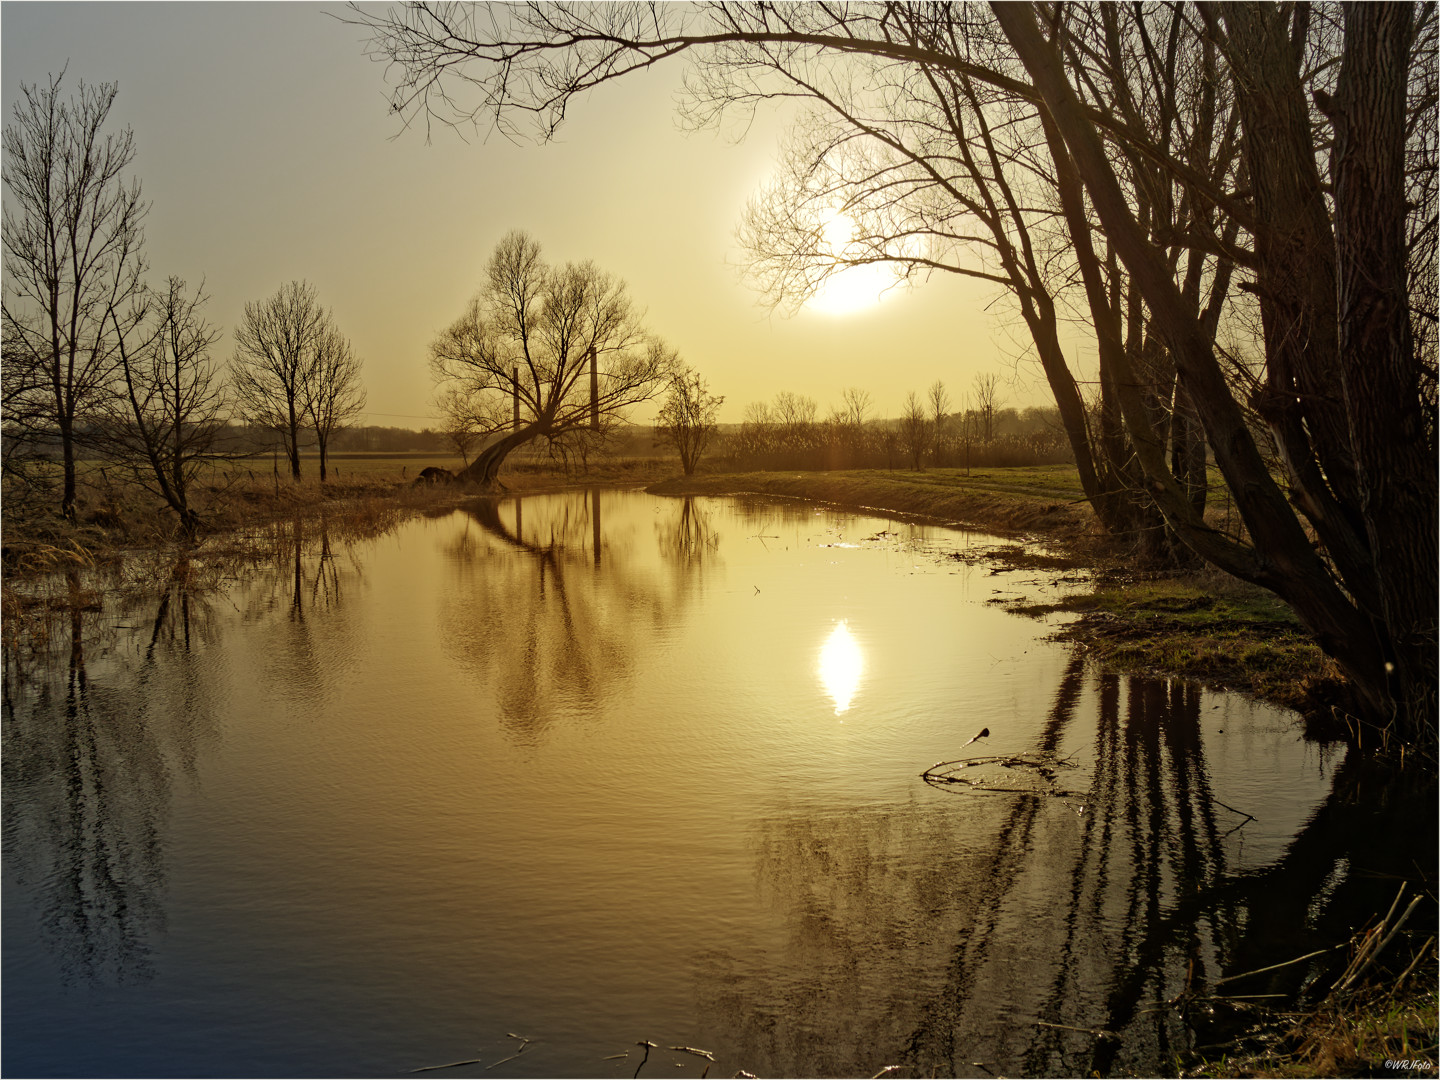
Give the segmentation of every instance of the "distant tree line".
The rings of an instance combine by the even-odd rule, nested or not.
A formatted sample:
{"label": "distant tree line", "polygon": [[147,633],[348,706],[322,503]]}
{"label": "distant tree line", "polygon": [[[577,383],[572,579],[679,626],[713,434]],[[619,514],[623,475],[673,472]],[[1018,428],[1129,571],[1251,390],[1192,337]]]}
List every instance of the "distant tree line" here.
{"label": "distant tree line", "polygon": [[1073,455],[1057,410],[1053,407],[999,408],[998,381],[991,374],[977,377],[970,402],[955,410],[943,382],[937,380],[924,394],[908,393],[899,417],[875,417],[871,394],[861,388],[848,388],[823,418],[815,399],[788,391],[779,392],[772,401],[748,404],[738,429],[723,431],[713,451],[730,467],[744,469],[791,469],[906,468],[1027,465],[1073,462]]}
{"label": "distant tree line", "polygon": [[76,521],[80,454],[127,472],[175,513],[184,532],[192,535],[202,526],[192,500],[193,485],[207,466],[253,453],[258,446],[283,445],[291,478],[301,478],[300,447],[307,441],[318,447],[322,482],[332,441],[365,407],[360,361],[309,283],[292,281],[269,298],[246,305],[228,366],[212,354],[223,333],[207,320],[205,290],[173,275],[157,286],[147,278],[143,224],[149,208],[129,170],[135,155],[133,132],[105,129],[118,91],[113,84],[85,85],[68,98],[61,93],[62,74],[43,85],[23,86],[4,131],[3,287],[0,440],[6,498],[53,499],[64,519]]}

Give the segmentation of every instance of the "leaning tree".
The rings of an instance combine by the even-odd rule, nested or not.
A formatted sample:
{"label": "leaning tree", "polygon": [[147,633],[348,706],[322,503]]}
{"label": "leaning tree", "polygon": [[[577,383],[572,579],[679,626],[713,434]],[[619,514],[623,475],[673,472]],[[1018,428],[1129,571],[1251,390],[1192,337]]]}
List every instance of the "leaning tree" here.
{"label": "leaning tree", "polygon": [[539,243],[518,229],[504,236],[487,262],[484,281],[463,315],[437,337],[431,347],[431,365],[449,425],[460,424],[490,440],[459,478],[488,489],[497,486],[499,468],[512,451],[539,438],[554,444],[602,431],[624,417],[626,410],[663,392],[677,366],[675,354],[642,328],[641,316],[630,301],[624,283],[589,262],[551,266],[543,260]]}

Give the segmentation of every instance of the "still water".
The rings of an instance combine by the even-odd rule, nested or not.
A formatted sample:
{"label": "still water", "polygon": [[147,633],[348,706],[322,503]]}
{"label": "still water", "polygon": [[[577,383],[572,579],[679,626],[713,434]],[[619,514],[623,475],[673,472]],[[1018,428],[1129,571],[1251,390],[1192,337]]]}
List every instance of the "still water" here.
{"label": "still water", "polygon": [[203,559],[133,571],[116,598],[79,604],[58,629],[50,660],[7,668],[4,708],[4,1073],[9,1076],[375,1076],[474,1059],[439,1076],[866,1075],[896,1064],[904,1075],[1161,1073],[1193,1038],[1193,1022],[1162,1005],[1187,985],[1306,952],[1341,895],[1364,886],[1354,864],[1368,844],[1336,842],[1326,821],[1354,826],[1332,792],[1346,770],[1339,754],[1301,741],[1289,714],[1186,685],[1102,674],[1045,637],[1053,627],[1006,613],[990,600],[1079,586],[988,565],[986,537],[785,503],[605,491],[488,501],[358,540],[329,523],[277,527],[270,564],[230,577]]}

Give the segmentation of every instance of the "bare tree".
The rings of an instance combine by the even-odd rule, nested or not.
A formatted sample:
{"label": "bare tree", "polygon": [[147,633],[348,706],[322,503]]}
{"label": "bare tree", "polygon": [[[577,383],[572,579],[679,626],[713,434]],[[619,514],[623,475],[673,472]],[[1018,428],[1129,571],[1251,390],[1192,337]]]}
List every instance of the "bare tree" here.
{"label": "bare tree", "polygon": [[869,392],[857,387],[847,387],[842,392],[840,405],[833,408],[829,423],[832,433],[832,439],[841,454],[841,467],[852,467],[865,446],[867,436],[866,423],[872,408],[872,399]]}
{"label": "bare tree", "polygon": [[656,434],[679,453],[684,474],[691,476],[717,428],[716,419],[724,398],[709,393],[708,386],[698,372],[686,368],[675,375],[657,417]]}
{"label": "bare tree", "polygon": [[746,407],[737,440],[737,448],[742,455],[754,457],[772,453],[776,448],[776,422],[769,405],[765,402],[750,402]]}
{"label": "bare tree", "polygon": [[1002,400],[999,396],[998,377],[992,373],[981,373],[976,375],[973,381],[973,390],[983,441],[987,444],[993,441],[994,415]]}
{"label": "bare tree", "polygon": [[[968,267],[1012,291],[1030,329],[1097,515],[1133,499],[1198,556],[1285,599],[1350,677],[1366,746],[1389,738],[1434,754],[1437,714],[1435,304],[1408,291],[1434,279],[1436,93],[1436,6],[1428,5],[1130,5],[731,5],[525,5],[504,10],[423,4],[355,17],[374,31],[372,51],[400,75],[392,103],[403,116],[518,130],[517,117],[553,134],[574,94],[685,52],[694,58],[690,115],[702,121],[779,96],[823,100],[837,126],[806,131],[795,171],[812,217],[798,219],[801,233],[839,206],[857,223],[856,238],[819,267],[880,260],[923,272],[935,237],[950,251],[980,245]],[[1093,436],[1054,328],[1066,312],[1056,280],[1076,280],[1099,354],[1100,431]],[[1204,520],[1202,436],[1242,515],[1244,536],[1225,535]],[[1254,360],[1217,349],[1217,323],[1247,305],[1259,316]],[[814,268],[797,262],[788,286],[796,295],[815,286]],[[1249,296],[1232,297],[1229,279],[1243,269]],[[895,198],[907,183],[919,198]]]}
{"label": "bare tree", "polygon": [[772,407],[772,412],[776,426],[776,438],[781,450],[794,454],[810,449],[815,443],[818,403],[808,396],[788,391],[781,391],[776,394]]}
{"label": "bare tree", "polygon": [[102,428],[105,447],[133,472],[138,482],[162,497],[179,518],[182,530],[193,538],[202,524],[189,499],[195,475],[215,456],[215,447],[225,426],[226,403],[221,377],[209,351],[222,335],[200,313],[207,299],[201,286],[191,293],[182,279],[171,276],[163,293],[145,298],[146,318],[130,320],[131,333],[126,333],[118,313],[114,314],[115,340],[120,362],[109,418]]}
{"label": "bare tree", "polygon": [[319,473],[322,484],[327,478],[327,454],[331,436],[362,413],[368,396],[361,382],[362,363],[354,354],[351,344],[327,316],[325,327],[316,336],[310,361],[303,375],[304,408],[315,434],[319,456]]}
{"label": "bare tree", "polygon": [[500,466],[512,450],[540,437],[557,443],[614,423],[628,408],[662,393],[676,367],[676,355],[644,330],[622,282],[588,262],[554,267],[544,262],[539,244],[518,229],[503,237],[488,262],[485,281],[463,316],[439,335],[431,348],[431,369],[443,395],[451,395],[482,435],[495,437],[461,476],[486,488],[496,486]]}
{"label": "bare tree", "polygon": [[117,359],[113,334],[116,314],[126,310],[143,285],[142,223],[146,213],[138,181],[126,182],[124,175],[134,158],[133,134],[128,128],[114,135],[103,132],[118,91],[115,85],[81,86],[71,99],[61,99],[62,73],[45,85],[24,86],[3,134],[4,186],[9,197],[3,210],[5,381],[6,421],[24,421],[29,434],[59,437],[63,471],[62,514],[73,521],[76,501],[76,449],[83,427],[106,395]]}
{"label": "bare tree", "polygon": [[306,281],[292,281],[265,300],[247,303],[234,333],[236,349],[231,362],[232,388],[245,421],[274,430],[282,441],[293,480],[301,478],[299,451],[302,428],[306,427],[309,402],[309,387],[317,350],[330,328],[328,314],[319,304],[315,288]]}
{"label": "bare tree", "polygon": [[930,447],[932,440],[931,423],[924,404],[915,391],[910,391],[904,401],[900,421],[900,441],[911,458],[913,468],[919,471],[923,466],[923,456]]}
{"label": "bare tree", "polygon": [[[1029,5],[1000,5],[993,10],[1052,117],[1086,192],[1172,358],[1247,529],[1245,540],[1220,535],[1197,514],[1184,485],[1170,468],[1129,356],[1120,356],[1116,382],[1119,404],[1149,485],[1170,526],[1202,557],[1237,576],[1267,587],[1288,601],[1351,679],[1356,719],[1374,727],[1360,742],[1375,745],[1395,734],[1402,745],[1434,754],[1437,681],[1436,455],[1433,404],[1425,395],[1436,361],[1415,346],[1408,294],[1411,214],[1436,220],[1437,206],[1411,206],[1405,196],[1407,73],[1412,64],[1434,64],[1435,8],[1404,5],[1346,5],[1336,87],[1312,96],[1322,114],[1312,116],[1300,60],[1310,29],[1310,8],[1239,5],[1201,9],[1207,34],[1218,42],[1238,88],[1241,138],[1252,194],[1244,219],[1256,242],[1249,258],[1263,322],[1264,374],[1250,388],[1281,451],[1289,492],[1277,482],[1215,352],[1212,329],[1186,302],[1115,173],[1093,113],[1084,107],[1071,83],[1059,34],[1045,37]],[[1435,128],[1433,98],[1416,127]],[[1327,191],[1320,169],[1327,163],[1333,187]]]}
{"label": "bare tree", "polygon": [[927,402],[930,408],[930,416],[932,428],[932,440],[935,464],[940,464],[950,445],[950,401],[948,392],[942,380],[937,379],[927,391]]}

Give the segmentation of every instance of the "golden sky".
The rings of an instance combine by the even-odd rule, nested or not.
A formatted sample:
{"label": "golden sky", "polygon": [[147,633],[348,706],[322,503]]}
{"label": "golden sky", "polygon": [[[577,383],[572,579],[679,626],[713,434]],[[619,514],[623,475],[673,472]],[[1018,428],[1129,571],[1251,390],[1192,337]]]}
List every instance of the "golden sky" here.
{"label": "golden sky", "polygon": [[897,416],[906,393],[943,378],[956,406],[978,372],[1001,374],[1006,405],[1045,404],[1046,391],[1031,362],[1014,365],[1024,348],[1008,303],[988,286],[941,276],[848,314],[806,309],[792,317],[764,310],[740,273],[735,231],[745,204],[773,170],[785,115],[762,114],[748,132],[681,132],[673,105],[684,69],[678,63],[601,89],[578,104],[552,145],[514,145],[497,136],[437,128],[428,146],[423,131],[404,132],[388,109],[383,67],[365,58],[361,30],[336,21],[341,6],[286,3],[12,3],[0,7],[4,110],[8,121],[19,88],[68,67],[65,84],[118,82],[115,125],[133,127],[138,150],[135,168],[152,208],[146,229],[152,281],[174,274],[208,285],[208,319],[222,328],[221,356],[230,355],[233,328],[246,301],[263,298],[292,278],[311,280],[364,361],[370,423],[421,428],[435,415],[425,351],[434,334],[460,314],[496,241],[513,227],[530,231],[551,261],[590,259],[626,280],[649,323],[727,399],[721,420],[738,421],[746,404],[788,390],[815,398],[823,414],[847,385],[869,389],[879,413]]}

